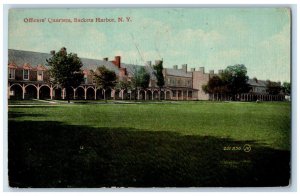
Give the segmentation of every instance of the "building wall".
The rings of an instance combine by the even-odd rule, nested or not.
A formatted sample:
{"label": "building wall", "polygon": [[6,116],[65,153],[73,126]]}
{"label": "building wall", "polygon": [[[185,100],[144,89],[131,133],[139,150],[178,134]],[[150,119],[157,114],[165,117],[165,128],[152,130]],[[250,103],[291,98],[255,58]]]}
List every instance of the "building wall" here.
{"label": "building wall", "polygon": [[183,77],[168,75],[166,75],[165,78],[165,86],[170,87],[185,87],[192,88],[193,84],[192,86],[192,80],[193,82],[192,78],[187,77]]}
{"label": "building wall", "polygon": [[202,90],[202,86],[207,84],[209,80],[210,75],[201,71],[194,71],[193,74],[193,89],[197,89],[198,90],[197,97],[198,100],[208,100],[209,98],[209,94],[207,94]]}

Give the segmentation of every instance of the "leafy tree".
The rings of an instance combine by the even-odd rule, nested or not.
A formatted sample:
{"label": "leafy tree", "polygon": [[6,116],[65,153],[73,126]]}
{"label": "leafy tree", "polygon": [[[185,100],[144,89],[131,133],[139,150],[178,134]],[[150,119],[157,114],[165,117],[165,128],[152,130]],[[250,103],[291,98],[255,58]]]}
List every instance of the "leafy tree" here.
{"label": "leafy tree", "polygon": [[119,80],[117,84],[116,83],[116,88],[121,89],[131,90],[132,88],[132,82],[131,81],[123,80]]}
{"label": "leafy tree", "polygon": [[156,77],[157,81],[157,85],[160,89],[164,86],[165,82],[164,83],[163,68],[163,61],[158,61],[160,62],[153,66],[153,67],[156,72],[154,72],[154,74]]}
{"label": "leafy tree", "polygon": [[230,94],[235,95],[241,93],[248,93],[250,89],[250,87],[248,83],[249,78],[247,75],[247,69],[245,65],[241,64],[235,64],[237,65],[229,66],[227,67],[221,75],[221,78],[224,83],[225,84],[226,84],[228,91]]}
{"label": "leafy tree", "polygon": [[284,82],[282,88],[282,89],[285,94],[286,95],[290,95],[291,93],[291,84],[287,82]]}
{"label": "leafy tree", "polygon": [[134,74],[132,80],[133,85],[135,89],[140,88],[145,89],[149,87],[150,75],[146,70],[144,67],[140,67],[140,68],[134,70]]}
{"label": "leafy tree", "polygon": [[66,90],[66,97],[68,101],[68,103],[70,103],[70,99],[71,87],[76,88],[80,85],[83,80],[83,74],[81,70],[81,68],[83,65],[80,59],[77,55],[78,54],[69,53],[68,55],[66,48],[64,47],[62,48],[61,48],[59,52],[55,53],[54,51],[51,52],[52,56],[51,58],[47,59],[46,59],[48,66],[50,66],[51,67],[49,71],[53,83],[59,85]]}
{"label": "leafy tree", "polygon": [[104,66],[99,66],[95,72],[93,72],[94,79],[95,77],[96,85],[99,87],[106,90],[106,89],[113,88],[115,87],[116,83],[117,77],[114,71],[109,70]]}
{"label": "leafy tree", "polygon": [[273,82],[269,80],[267,80],[267,92],[271,95],[277,95],[281,92],[282,88],[280,82]]}
{"label": "leafy tree", "polygon": [[206,93],[223,94],[228,94],[232,95],[233,100],[234,99],[236,94],[249,92],[250,88],[248,81],[249,77],[247,75],[247,68],[242,64],[237,64],[232,66],[228,66],[220,76],[214,76],[210,78],[207,84],[208,85],[203,85],[202,88]]}
{"label": "leafy tree", "polygon": [[216,94],[219,93],[221,94],[229,92],[228,91],[227,86],[222,79],[218,76],[212,76],[214,77],[210,78],[207,84],[208,85],[203,85],[202,88],[206,93]]}

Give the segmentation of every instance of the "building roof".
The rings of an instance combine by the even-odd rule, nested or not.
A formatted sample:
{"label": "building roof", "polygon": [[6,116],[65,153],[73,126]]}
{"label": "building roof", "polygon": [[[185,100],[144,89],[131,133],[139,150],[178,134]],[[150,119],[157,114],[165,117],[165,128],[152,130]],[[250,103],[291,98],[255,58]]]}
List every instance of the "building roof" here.
{"label": "building roof", "polygon": [[144,67],[146,70],[150,75],[150,79],[156,79],[155,75],[154,74],[155,71],[154,70],[151,66],[136,65],[132,64],[121,63],[121,67],[127,68],[126,69],[129,77],[132,77],[134,74],[135,70],[136,70],[140,67]]}
{"label": "building roof", "polygon": [[186,72],[185,70],[181,69],[177,69],[165,68],[167,76],[168,75],[169,75],[181,77],[192,77],[192,72]]}
{"label": "building roof", "polygon": [[[22,67],[25,63],[30,64],[30,66],[34,68],[38,66],[39,65],[43,65],[47,68],[47,64],[46,59],[49,59],[51,56],[51,54],[36,52],[19,50],[9,49],[8,52],[8,64],[13,63],[17,65],[18,67]],[[118,68],[111,62],[110,61],[106,61],[93,59],[84,58],[80,58],[83,64],[83,65],[82,69],[95,70],[98,66],[102,66],[103,65],[108,69],[114,71],[115,71],[117,75],[119,72]]]}
{"label": "building roof", "polygon": [[248,82],[249,85],[254,86],[266,87],[267,85],[267,81],[261,80],[249,79]]}

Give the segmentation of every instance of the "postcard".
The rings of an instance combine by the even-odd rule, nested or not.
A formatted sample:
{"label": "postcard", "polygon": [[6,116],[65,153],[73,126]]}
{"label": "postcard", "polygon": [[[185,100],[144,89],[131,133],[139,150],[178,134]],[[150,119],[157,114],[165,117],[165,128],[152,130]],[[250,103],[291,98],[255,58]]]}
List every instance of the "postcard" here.
{"label": "postcard", "polygon": [[291,9],[286,7],[275,7],[207,8],[197,7],[105,8],[90,8],[13,8],[9,10],[8,27],[7,97],[8,101],[8,180],[10,188],[84,188],[127,187],[131,188],[234,187],[290,187],[291,170]]}

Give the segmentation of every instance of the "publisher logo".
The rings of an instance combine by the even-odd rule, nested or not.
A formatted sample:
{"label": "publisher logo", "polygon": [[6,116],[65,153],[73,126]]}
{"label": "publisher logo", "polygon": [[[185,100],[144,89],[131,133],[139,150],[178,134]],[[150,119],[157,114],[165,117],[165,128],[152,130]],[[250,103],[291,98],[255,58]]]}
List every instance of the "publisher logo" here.
{"label": "publisher logo", "polygon": [[251,150],[251,145],[247,144],[245,144],[243,148],[244,151],[246,152],[250,152]]}

